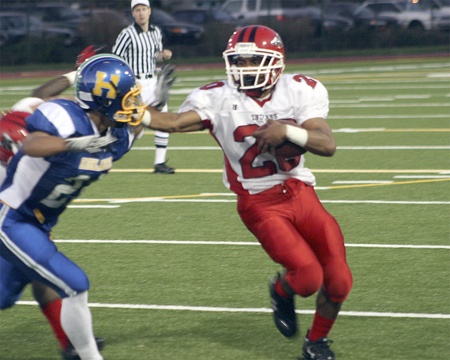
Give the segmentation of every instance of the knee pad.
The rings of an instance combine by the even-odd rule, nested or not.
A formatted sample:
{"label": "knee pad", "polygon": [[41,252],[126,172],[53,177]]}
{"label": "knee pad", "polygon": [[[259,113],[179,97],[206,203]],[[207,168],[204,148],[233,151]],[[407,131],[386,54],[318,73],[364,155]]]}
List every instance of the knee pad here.
{"label": "knee pad", "polygon": [[324,283],[325,291],[327,295],[330,300],[337,303],[341,303],[345,301],[349,294],[352,287],[353,281],[352,275],[350,270],[346,264],[344,266],[340,266],[339,270],[335,270],[330,273],[326,274]]}
{"label": "knee pad", "polygon": [[312,263],[311,265],[302,267],[294,270],[288,270],[286,275],[286,279],[288,284],[292,289],[297,294],[302,297],[308,297],[314,294],[319,290],[323,283],[323,272],[321,267],[319,263]]}

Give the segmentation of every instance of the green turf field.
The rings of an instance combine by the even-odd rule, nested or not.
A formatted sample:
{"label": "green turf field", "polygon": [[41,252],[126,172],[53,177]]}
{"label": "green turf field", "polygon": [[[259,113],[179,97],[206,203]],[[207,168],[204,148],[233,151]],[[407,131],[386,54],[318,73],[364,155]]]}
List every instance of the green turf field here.
{"label": "green turf field", "polygon": [[[176,175],[152,175],[154,148],[152,132],[148,131],[104,179],[94,184],[64,213],[54,231],[59,248],[84,268],[91,279],[90,300],[96,336],[106,337],[107,345],[103,353],[106,360],[294,360],[300,356],[301,338],[286,340],[273,326],[266,283],[280,267],[270,261],[238,218],[234,196],[221,183],[222,155],[209,133],[172,134],[169,146],[169,164],[177,169]],[[288,67],[286,72],[299,72],[320,79],[328,88],[331,102],[329,121],[335,132],[339,150],[333,158],[321,158],[307,153],[306,161],[317,177],[317,192],[326,207],[340,222],[347,242],[348,260],[354,274],[354,287],[330,336],[338,360],[425,360],[450,358],[450,79],[450,62],[445,58],[418,58],[407,60],[315,63]],[[27,290],[19,305],[0,313],[0,360],[59,360],[58,346],[44,318]],[[175,111],[190,89],[224,77],[224,70],[180,71],[171,95],[170,108]],[[46,79],[18,79],[0,81],[0,109],[6,109]],[[315,299],[296,298],[302,337],[311,323]]]}

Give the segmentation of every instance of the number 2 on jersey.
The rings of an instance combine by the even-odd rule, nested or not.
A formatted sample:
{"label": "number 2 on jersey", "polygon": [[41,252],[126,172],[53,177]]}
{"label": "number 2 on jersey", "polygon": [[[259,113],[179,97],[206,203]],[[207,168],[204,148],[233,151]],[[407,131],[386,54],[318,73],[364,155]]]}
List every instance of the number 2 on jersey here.
{"label": "number 2 on jersey", "polygon": [[[289,171],[300,163],[300,157],[292,159],[286,160],[280,157],[276,157],[276,161],[267,159],[259,166],[254,166],[254,162],[257,156],[261,154],[256,142],[251,146],[250,146],[239,160],[241,166],[243,177],[247,179],[254,178],[258,178],[272,175],[277,173],[277,165],[283,171]],[[257,130],[259,126],[255,124],[240,126],[234,131],[234,140],[237,142],[244,142],[245,138],[251,136]]]}

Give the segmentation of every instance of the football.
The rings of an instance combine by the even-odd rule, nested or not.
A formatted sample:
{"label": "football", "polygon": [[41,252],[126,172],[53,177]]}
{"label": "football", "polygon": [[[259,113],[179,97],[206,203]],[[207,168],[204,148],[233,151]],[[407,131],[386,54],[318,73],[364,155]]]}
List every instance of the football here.
{"label": "football", "polygon": [[[305,149],[300,146],[287,140],[283,142],[283,143],[276,147],[275,152],[276,156],[279,156],[285,158],[292,158],[297,157],[303,155],[306,151]],[[277,121],[284,124],[297,126],[295,120],[291,119],[282,119],[280,120],[275,120]],[[264,125],[259,128],[263,129],[267,127],[267,125]]]}
{"label": "football", "polygon": [[289,141],[285,141],[285,142],[276,147],[275,151],[276,155],[285,158],[292,158],[300,156],[307,152],[306,151],[306,150],[300,146]]}

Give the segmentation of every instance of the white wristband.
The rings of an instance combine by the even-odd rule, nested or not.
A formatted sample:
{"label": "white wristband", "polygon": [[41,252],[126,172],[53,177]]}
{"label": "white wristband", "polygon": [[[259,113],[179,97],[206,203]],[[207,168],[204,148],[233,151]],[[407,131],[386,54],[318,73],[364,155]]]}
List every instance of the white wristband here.
{"label": "white wristband", "polygon": [[147,110],[146,109],[142,118],[141,123],[143,126],[148,127],[150,125],[151,121],[151,115],[149,111]]}
{"label": "white wristband", "polygon": [[287,140],[291,141],[291,142],[303,147],[305,146],[308,140],[308,134],[307,130],[295,126],[287,125],[286,126],[286,136]]}
{"label": "white wristband", "polygon": [[76,73],[77,73],[76,71],[72,71],[72,72],[67,73],[63,75],[62,76],[66,77],[68,80],[71,86],[74,85],[76,77]]}

